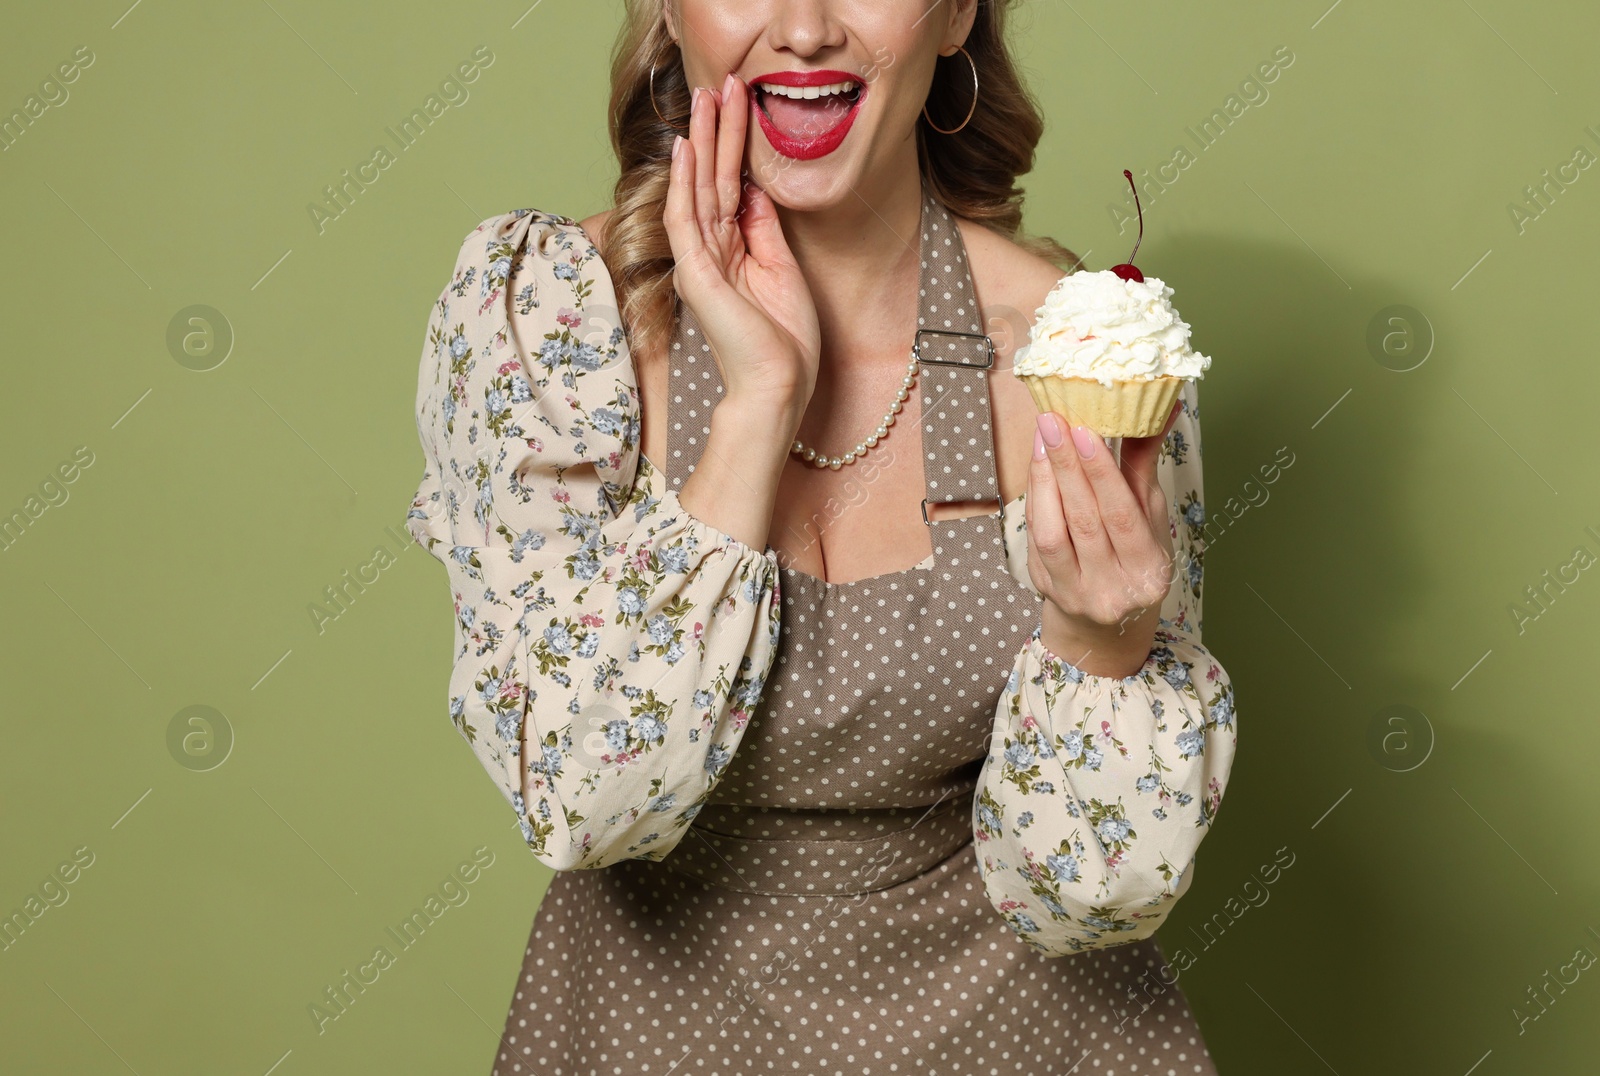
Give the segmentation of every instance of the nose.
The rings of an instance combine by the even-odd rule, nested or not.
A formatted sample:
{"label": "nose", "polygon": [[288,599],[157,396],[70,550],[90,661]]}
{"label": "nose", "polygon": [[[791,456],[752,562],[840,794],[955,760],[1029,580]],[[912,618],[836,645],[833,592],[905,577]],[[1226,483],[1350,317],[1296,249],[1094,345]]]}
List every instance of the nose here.
{"label": "nose", "polygon": [[802,57],[809,56],[824,48],[843,45],[845,41],[843,28],[833,12],[835,0],[777,0],[768,31],[768,43],[774,52],[787,51]]}

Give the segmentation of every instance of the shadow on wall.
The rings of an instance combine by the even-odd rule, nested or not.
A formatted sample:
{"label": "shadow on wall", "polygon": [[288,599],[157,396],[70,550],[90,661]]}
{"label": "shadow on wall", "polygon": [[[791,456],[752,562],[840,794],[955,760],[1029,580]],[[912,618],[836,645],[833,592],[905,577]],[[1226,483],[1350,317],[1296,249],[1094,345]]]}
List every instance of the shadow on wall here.
{"label": "shadow on wall", "polygon": [[[1420,551],[1404,547],[1403,492],[1386,460],[1407,445],[1365,436],[1386,408],[1395,383],[1428,368],[1402,375],[1380,368],[1364,348],[1364,330],[1374,311],[1400,301],[1398,284],[1339,270],[1349,287],[1304,246],[1243,241],[1229,235],[1192,233],[1166,238],[1143,267],[1174,287],[1174,303],[1192,328],[1192,344],[1214,360],[1199,388],[1208,525],[1203,597],[1206,643],[1229,672],[1238,694],[1241,743],[1215,833],[1202,846],[1190,891],[1157,936],[1169,963],[1191,966],[1179,976],[1221,1072],[1288,1071],[1307,1059],[1262,1030],[1279,1023],[1245,983],[1250,983],[1282,1011],[1293,1009],[1313,937],[1328,937],[1327,922],[1374,922],[1386,914],[1351,803],[1354,794],[1319,822],[1349,787],[1387,777],[1364,751],[1365,716],[1391,693],[1373,688],[1400,673],[1377,669],[1385,649],[1371,611],[1417,607]],[[1342,1072],[1359,1060],[1342,1036],[1323,1054]],[[1387,959],[1386,954],[1362,953],[1358,937],[1340,937],[1334,958]],[[1403,440],[1414,426],[1392,423],[1392,436]]]}
{"label": "shadow on wall", "polygon": [[[1560,849],[1498,838],[1481,812],[1493,786],[1512,779],[1538,789],[1538,774],[1507,775],[1507,742],[1451,718],[1473,704],[1451,688],[1477,654],[1451,669],[1417,667],[1411,633],[1443,590],[1473,583],[1441,569],[1415,536],[1448,533],[1419,518],[1408,487],[1436,409],[1459,407],[1448,389],[1453,359],[1446,339],[1418,367],[1400,338],[1386,352],[1369,344],[1369,325],[1391,306],[1425,307],[1427,294],[1402,281],[1332,269],[1304,247],[1192,233],[1165,241],[1145,269],[1169,283],[1197,347],[1215,360],[1201,385],[1206,505],[1211,521],[1204,580],[1205,638],[1236,684],[1243,740],[1215,835],[1203,847],[1191,890],[1157,938],[1175,966],[1222,1071],[1277,1071],[1311,1062],[1302,1035],[1339,1071],[1402,1072],[1455,1064],[1464,1072],[1491,1047],[1518,1048],[1512,1005],[1536,1018],[1541,1009],[1525,993],[1544,967],[1527,949],[1486,946],[1487,922],[1527,908],[1544,917],[1550,968],[1568,961],[1586,938],[1549,920],[1573,901],[1592,908],[1594,893],[1554,892],[1519,857],[1558,865]],[[1321,1006],[1332,976],[1352,1003],[1340,1013]],[[1414,336],[1413,345],[1430,343],[1424,323],[1412,318]],[[1440,528],[1469,526],[1467,511]],[[1430,330],[1449,335],[1436,310]],[[1462,1016],[1481,1030],[1462,1035]]]}

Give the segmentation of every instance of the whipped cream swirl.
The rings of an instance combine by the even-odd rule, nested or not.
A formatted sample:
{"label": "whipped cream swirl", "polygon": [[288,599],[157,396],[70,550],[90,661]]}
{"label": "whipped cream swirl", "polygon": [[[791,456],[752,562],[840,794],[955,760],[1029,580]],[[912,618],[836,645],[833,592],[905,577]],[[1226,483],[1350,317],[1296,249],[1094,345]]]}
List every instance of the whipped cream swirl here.
{"label": "whipped cream swirl", "polygon": [[1066,376],[1097,380],[1107,385],[1119,380],[1146,380],[1161,376],[1201,378],[1212,359],[1189,348],[1190,328],[1179,316],[1169,301],[1174,292],[1157,277],[1146,277],[1145,281],[1125,280],[1108,270],[1089,272],[1081,270],[1060,278],[1038,310],[1026,344],[1015,352],[1013,372],[1017,375]]}

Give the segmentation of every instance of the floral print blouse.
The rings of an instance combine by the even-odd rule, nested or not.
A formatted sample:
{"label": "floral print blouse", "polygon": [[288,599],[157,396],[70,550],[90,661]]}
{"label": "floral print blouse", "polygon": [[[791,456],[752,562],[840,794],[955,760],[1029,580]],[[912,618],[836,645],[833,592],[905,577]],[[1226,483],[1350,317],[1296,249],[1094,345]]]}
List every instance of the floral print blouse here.
{"label": "floral print blouse", "polygon": [[[468,235],[427,322],[415,411],[426,466],[406,521],[413,538],[446,567],[455,607],[454,657],[447,690],[450,718],[511,805],[532,854],[553,870],[598,868],[631,858],[663,860],[684,836],[740,745],[776,655],[781,605],[779,561],[686,513],[660,470],[640,452],[640,393],[609,273],[586,234],[570,217],[522,208],[484,220]],[[1203,510],[1196,384],[1187,382],[1183,410],[1164,444],[1158,474],[1169,501],[1176,567],[1153,650],[1142,669],[1126,679],[1088,675],[1043,647],[1036,627],[998,691],[995,724],[972,806],[976,856],[988,898],[1011,929],[1033,948],[1052,956],[1146,938],[1188,886],[1197,846],[1217,814],[1235,748],[1233,694],[1227,675],[1200,643]],[[1006,515],[1012,574],[1027,581],[1025,513]]]}

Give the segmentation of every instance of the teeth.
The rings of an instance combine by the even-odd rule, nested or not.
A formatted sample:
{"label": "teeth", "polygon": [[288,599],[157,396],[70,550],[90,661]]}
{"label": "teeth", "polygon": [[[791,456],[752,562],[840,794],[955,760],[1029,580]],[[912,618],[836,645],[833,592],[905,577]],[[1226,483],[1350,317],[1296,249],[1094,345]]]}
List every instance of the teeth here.
{"label": "teeth", "polygon": [[813,99],[823,96],[848,93],[857,87],[856,81],[846,81],[822,86],[793,87],[767,83],[757,83],[760,89],[766,92],[795,99]]}

